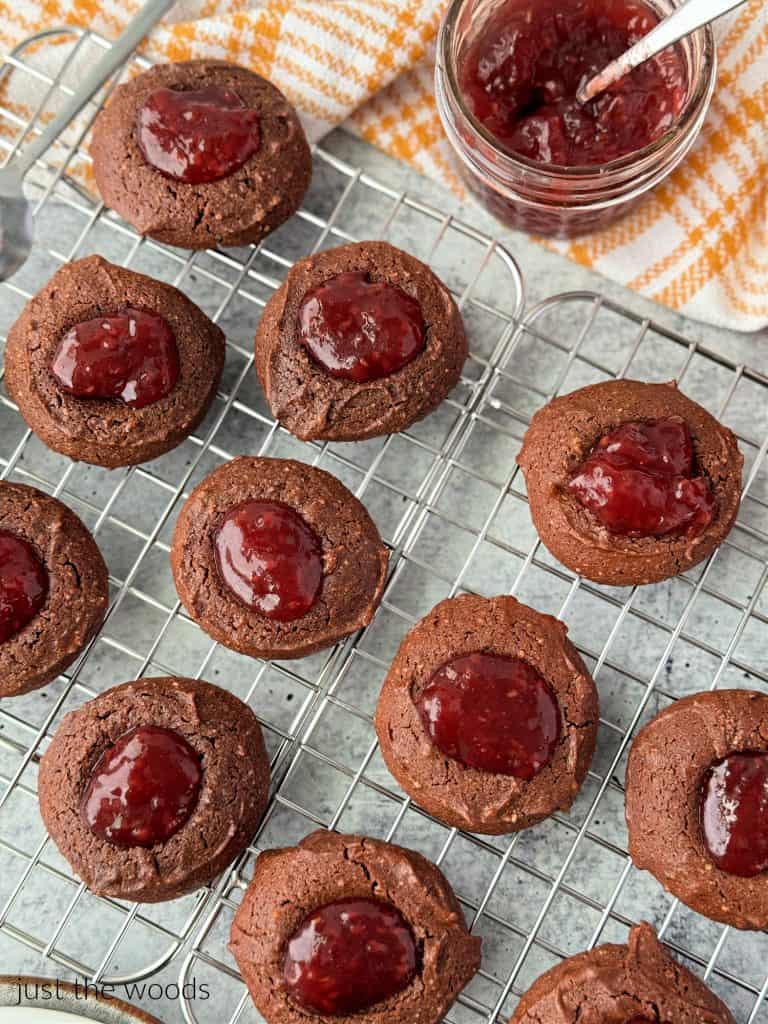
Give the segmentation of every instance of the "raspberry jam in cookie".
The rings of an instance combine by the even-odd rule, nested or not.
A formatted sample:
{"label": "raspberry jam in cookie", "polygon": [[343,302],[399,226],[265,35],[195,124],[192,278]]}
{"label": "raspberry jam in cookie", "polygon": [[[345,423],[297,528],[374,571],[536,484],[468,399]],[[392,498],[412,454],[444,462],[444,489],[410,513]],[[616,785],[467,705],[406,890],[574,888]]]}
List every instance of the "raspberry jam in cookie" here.
{"label": "raspberry jam in cookie", "polygon": [[284,979],[287,990],[295,1002],[311,1012],[323,1015],[341,1015],[358,1013],[397,994],[411,982],[417,967],[416,947],[411,929],[399,911],[389,902],[367,899],[346,899],[327,904],[309,914],[289,940],[284,965]]}
{"label": "raspberry jam in cookie", "polygon": [[82,814],[87,825],[96,836],[113,845],[123,847],[150,847],[166,841],[185,824],[197,804],[202,780],[200,760],[194,749],[182,736],[172,730],[151,726],[144,726],[127,733],[102,755],[94,770],[82,801]]}
{"label": "raspberry jam in cookie", "polygon": [[304,298],[299,312],[301,340],[317,364],[333,377],[362,383],[383,378],[403,368],[425,349],[426,331],[421,308],[418,302],[398,287],[384,282],[372,282],[366,273],[348,272],[337,275],[311,291]]}
{"label": "raspberry jam in cookie", "polygon": [[46,601],[49,587],[48,573],[29,543],[10,531],[0,529],[0,643],[4,643],[23,629],[38,613]]}
{"label": "raspberry jam in cookie", "polygon": [[156,89],[139,110],[137,128],[140,148],[147,162],[166,176],[190,184],[210,183],[226,177],[238,170],[261,146],[260,118],[257,111],[249,108],[233,90],[214,85],[198,90]]}
{"label": "raspberry jam in cookie", "polygon": [[485,653],[474,653],[448,661],[434,674],[416,702],[426,732],[442,752],[468,766],[484,771],[530,780],[550,761],[560,735],[560,715],[557,701],[551,689],[539,673],[522,659]]}
{"label": "raspberry jam in cookie", "polygon": [[721,870],[733,875],[749,878],[760,874],[768,869],[768,752],[754,753],[733,753],[713,767],[708,774],[702,794],[702,830],[705,845],[710,857]]}
{"label": "raspberry jam in cookie", "polygon": [[322,547],[318,536],[300,514],[282,502],[253,500],[241,503],[227,513],[216,534],[215,547],[217,568],[227,588],[243,603],[268,618],[280,621],[291,621],[301,618],[312,608],[322,587],[323,573]]}
{"label": "raspberry jam in cookie", "polygon": [[129,307],[113,315],[96,318],[76,324],[62,337],[52,360],[51,371],[59,386],[67,392],[81,398],[119,399],[128,406],[139,409],[154,403],[170,394],[178,380],[180,371],[178,350],[174,334],[166,320],[157,314]]}
{"label": "raspberry jam in cookie", "polygon": [[611,532],[626,535],[659,537],[672,533],[700,534],[713,518],[715,499],[708,479],[696,472],[693,444],[687,424],[677,416],[663,419],[626,422],[601,438],[570,480],[569,489]]}

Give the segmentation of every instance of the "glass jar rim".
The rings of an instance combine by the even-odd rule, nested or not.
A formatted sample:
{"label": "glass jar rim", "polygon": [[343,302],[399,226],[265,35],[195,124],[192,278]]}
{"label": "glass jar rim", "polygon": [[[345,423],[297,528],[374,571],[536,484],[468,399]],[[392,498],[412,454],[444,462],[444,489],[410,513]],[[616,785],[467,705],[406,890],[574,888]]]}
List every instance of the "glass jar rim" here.
{"label": "glass jar rim", "polygon": [[[642,148],[603,164],[577,165],[551,164],[535,161],[502,147],[498,140],[475,116],[465,101],[459,86],[452,45],[459,17],[463,9],[471,0],[451,0],[441,25],[437,45],[437,65],[444,74],[454,103],[472,131],[503,165],[514,167],[557,181],[602,178],[639,168],[668,146],[675,139],[686,136],[687,130],[699,122],[711,99],[715,87],[717,72],[716,47],[712,28],[709,24],[690,35],[701,43],[702,71],[682,111],[671,127],[657,139]],[[676,7],[685,0],[670,0]]]}

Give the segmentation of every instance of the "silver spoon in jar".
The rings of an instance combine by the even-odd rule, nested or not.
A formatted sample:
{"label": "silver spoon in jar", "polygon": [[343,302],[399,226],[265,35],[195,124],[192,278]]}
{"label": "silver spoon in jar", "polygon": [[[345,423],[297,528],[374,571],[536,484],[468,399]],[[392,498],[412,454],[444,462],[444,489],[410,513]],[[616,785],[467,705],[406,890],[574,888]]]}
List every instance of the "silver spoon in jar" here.
{"label": "silver spoon in jar", "polygon": [[609,64],[603,70],[580,86],[576,94],[579,103],[585,104],[640,65],[696,30],[716,20],[747,0],[688,0],[685,4],[675,10],[628,50]]}
{"label": "silver spoon in jar", "polygon": [[29,171],[105,83],[122,65],[159,20],[173,5],[176,0],[149,0],[83,81],[82,85],[40,135],[27,145],[22,154],[0,169],[0,282],[5,281],[18,271],[28,258],[34,238],[34,228],[31,205],[23,193],[23,180]]}

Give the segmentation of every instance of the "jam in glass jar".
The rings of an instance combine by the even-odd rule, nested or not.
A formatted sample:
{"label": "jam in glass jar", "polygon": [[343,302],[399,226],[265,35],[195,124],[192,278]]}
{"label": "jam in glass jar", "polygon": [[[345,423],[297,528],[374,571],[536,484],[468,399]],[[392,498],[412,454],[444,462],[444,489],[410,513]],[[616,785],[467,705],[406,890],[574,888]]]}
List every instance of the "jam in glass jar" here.
{"label": "jam in glass jar", "polygon": [[643,196],[667,177],[689,151],[703,123],[715,83],[716,61],[712,30],[704,28],[649,61],[583,107],[575,99],[577,87],[648,32],[683,0],[452,0],[441,28],[436,71],[437,104],[446,133],[457,155],[459,169],[470,190],[488,210],[509,226],[543,235],[568,238],[607,227],[630,211]]}

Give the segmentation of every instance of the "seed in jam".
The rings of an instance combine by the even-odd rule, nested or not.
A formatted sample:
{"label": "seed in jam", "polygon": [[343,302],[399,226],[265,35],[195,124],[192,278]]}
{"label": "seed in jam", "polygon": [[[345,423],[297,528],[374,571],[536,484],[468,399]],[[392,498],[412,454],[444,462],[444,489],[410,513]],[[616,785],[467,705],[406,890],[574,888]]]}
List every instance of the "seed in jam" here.
{"label": "seed in jam", "polygon": [[284,965],[284,982],[289,995],[298,1005],[311,1012],[323,1015],[339,1015],[359,1013],[397,994],[409,985],[415,974],[417,966],[416,948],[412,931],[401,913],[391,903],[369,899],[348,899],[330,903],[317,909],[307,916],[289,940]]}
{"label": "seed in jam", "polygon": [[304,297],[299,314],[301,340],[315,361],[331,376],[363,383],[385,377],[403,368],[425,349],[426,331],[420,304],[398,287],[382,282],[372,282],[366,273],[349,272],[337,275],[311,291]]}
{"label": "seed in jam", "polygon": [[590,510],[609,531],[620,535],[658,537],[674,533],[684,533],[694,537],[707,527],[714,515],[715,501],[709,480],[696,472],[693,444],[687,424],[677,416],[652,420],[626,422],[600,439],[586,460],[577,468],[568,485],[570,491],[584,507]]}
{"label": "seed in jam", "polygon": [[176,385],[180,372],[178,351],[174,334],[166,320],[162,316],[127,306],[114,315],[99,317],[76,324],[60,341],[51,364],[52,375],[63,390],[81,398],[118,399],[133,408],[141,408],[154,403],[167,396]]}
{"label": "seed in jam", "polygon": [[260,118],[257,111],[248,107],[234,91],[217,86],[210,86],[200,90],[180,90],[161,88],[152,93],[138,112],[137,125],[139,145],[146,161],[166,176],[191,184],[202,184],[219,180],[235,172],[259,149],[261,142]]}
{"label": "seed in jam", "polygon": [[648,33],[659,21],[654,11],[638,0],[506,0],[490,17],[460,58],[460,88],[475,117],[505,148],[537,162],[562,166],[601,165],[650,145],[673,126],[687,99],[687,76],[681,52],[673,47],[647,61],[583,107],[576,99],[577,88]]}
{"label": "seed in jam", "polygon": [[218,571],[227,588],[243,603],[268,618],[279,621],[291,621],[302,617],[312,608],[320,592],[323,578],[323,559],[321,542],[313,529],[293,508],[280,502],[252,500],[236,506],[227,513],[215,535],[215,551]]}
{"label": "seed in jam", "polygon": [[30,544],[12,532],[0,529],[0,643],[4,643],[23,629],[38,613],[46,601],[49,586],[48,573]]}
{"label": "seed in jam", "polygon": [[531,780],[550,761],[560,736],[560,715],[557,701],[548,684],[530,664],[518,658],[478,652],[453,659],[441,666],[415,701],[424,726],[434,744],[446,755],[476,769]]}
{"label": "seed in jam", "polygon": [[117,847],[150,847],[166,841],[178,831],[190,817],[198,801],[202,777],[200,759],[189,743],[175,731],[153,726],[143,726],[128,732],[103,754],[95,766],[82,800],[81,810],[86,825],[99,838]]}
{"label": "seed in jam", "polygon": [[704,842],[709,855],[720,870],[735,876],[753,877],[768,870],[768,752],[748,752],[732,754],[712,767],[705,781],[702,794],[701,819]]}

